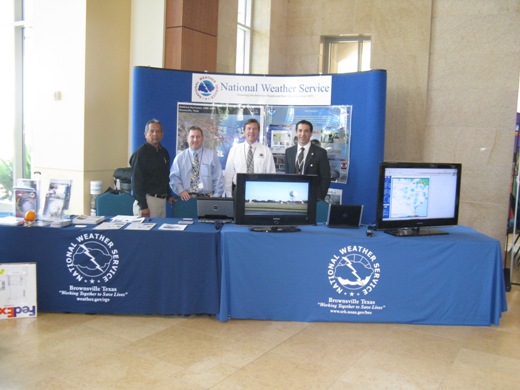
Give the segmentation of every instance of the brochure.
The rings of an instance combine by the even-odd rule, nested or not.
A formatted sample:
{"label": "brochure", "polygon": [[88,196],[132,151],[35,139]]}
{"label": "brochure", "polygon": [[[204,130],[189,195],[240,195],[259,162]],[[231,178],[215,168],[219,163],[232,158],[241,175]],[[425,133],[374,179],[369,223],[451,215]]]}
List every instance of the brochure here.
{"label": "brochure", "polygon": [[39,190],[39,180],[33,179],[18,178],[16,182],[16,186],[19,187],[33,188],[37,193]]}
{"label": "brochure", "polygon": [[83,215],[79,215],[74,218],[73,217],[72,223],[75,224],[80,224],[93,225],[98,224],[104,221],[106,217],[102,216],[97,216]]}
{"label": "brochure", "polygon": [[56,179],[50,179],[49,188],[45,196],[45,204],[43,212],[43,219],[48,219],[53,220],[60,219],[64,212],[69,209],[70,196],[71,190],[72,180]]}
{"label": "brochure", "polygon": [[117,230],[122,228],[126,223],[127,222],[102,222],[102,223],[94,227],[93,229],[98,230]]}
{"label": "brochure", "polygon": [[50,226],[52,223],[52,221],[35,220],[37,221],[33,221],[30,226],[33,227],[50,227]]}
{"label": "brochure", "polygon": [[0,217],[0,225],[8,225],[12,226],[23,225],[25,219],[13,216],[6,216],[4,217]]}
{"label": "brochure", "polygon": [[326,198],[327,202],[331,204],[342,204],[342,190],[340,189],[334,189],[330,188],[328,191]]}
{"label": "brochure", "polygon": [[72,222],[70,219],[57,219],[59,220],[55,220],[50,223],[49,227],[54,228],[59,228],[69,226],[73,223]]}
{"label": "brochure", "polygon": [[151,230],[157,224],[155,223],[148,223],[132,222],[134,223],[131,223],[124,229],[129,230]]}
{"label": "brochure", "polygon": [[166,223],[164,224],[162,224],[159,228],[159,230],[168,230],[177,231],[181,231],[186,229],[187,225],[174,224],[170,224]]}
{"label": "brochure", "polygon": [[27,187],[16,187],[12,190],[14,190],[15,204],[15,216],[23,219],[27,211],[33,211],[37,213],[38,209],[38,202],[37,193],[35,189]]}
{"label": "brochure", "polygon": [[36,194],[36,204],[35,208],[31,209],[34,211],[38,214],[40,213],[40,204],[41,206],[40,197],[41,199],[40,192],[40,180],[38,179],[34,179],[18,178],[16,181],[16,188],[30,188],[34,190]]}
{"label": "brochure", "polygon": [[118,215],[116,216],[111,218],[111,221],[114,222],[123,222],[127,223],[134,222],[144,222],[145,218],[144,217],[140,217],[124,215]]}

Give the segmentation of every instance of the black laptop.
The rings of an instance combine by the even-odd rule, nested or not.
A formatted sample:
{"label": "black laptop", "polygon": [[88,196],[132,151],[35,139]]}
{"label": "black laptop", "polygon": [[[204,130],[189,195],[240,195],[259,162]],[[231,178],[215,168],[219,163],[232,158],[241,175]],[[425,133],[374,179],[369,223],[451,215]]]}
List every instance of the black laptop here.
{"label": "black laptop", "polygon": [[215,197],[209,197],[205,198],[197,198],[197,214],[199,222],[212,223],[218,222],[225,223],[233,222],[234,213],[233,198]]}
{"label": "black laptop", "polygon": [[329,212],[327,220],[327,225],[332,228],[357,228],[360,226],[362,217],[363,209],[364,205],[343,205],[331,204],[329,208]]}

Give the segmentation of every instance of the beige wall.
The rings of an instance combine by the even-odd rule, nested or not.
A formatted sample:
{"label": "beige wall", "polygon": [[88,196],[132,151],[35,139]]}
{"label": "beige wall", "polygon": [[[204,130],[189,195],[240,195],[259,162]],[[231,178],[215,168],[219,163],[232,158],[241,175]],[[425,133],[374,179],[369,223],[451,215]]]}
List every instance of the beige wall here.
{"label": "beige wall", "polygon": [[130,41],[131,3],[126,0],[87,0],[85,86],[84,165],[84,209],[88,211],[90,202],[90,180],[102,180],[104,189],[113,183],[113,173],[116,168],[128,166],[129,91],[130,69]]}
{"label": "beige wall", "polygon": [[256,0],[253,4],[253,18],[252,23],[253,25],[251,55],[250,72],[253,74],[267,74],[269,71],[269,61],[272,57],[270,54],[270,38],[274,30],[271,26],[272,13],[271,6],[271,0]]}
{"label": "beige wall", "polygon": [[518,79],[520,71],[520,2],[512,0],[488,1],[484,0],[470,1],[435,0],[433,4],[432,43],[430,58],[427,123],[423,145],[425,159],[461,161],[463,165],[462,199],[460,224],[472,226],[483,232],[502,239],[506,232],[507,217],[518,91]]}
{"label": "beige wall", "polygon": [[90,180],[102,180],[105,188],[112,184],[112,173],[116,167],[127,166],[128,156],[130,39],[130,3],[126,0],[112,0],[108,2],[101,0],[40,0],[35,2],[34,23],[35,58],[38,65],[35,77],[38,81],[35,85],[35,99],[38,103],[33,118],[35,133],[33,141],[33,169],[42,172],[42,187],[45,191],[50,178],[72,178],[73,184],[70,212],[76,214],[88,212],[90,207]]}
{"label": "beige wall", "polygon": [[130,60],[131,66],[138,66],[163,67],[164,51],[165,13],[165,0],[131,0]]}
{"label": "beige wall", "polygon": [[264,7],[269,16],[271,39],[269,43],[269,67],[261,72],[273,74],[313,74],[319,72],[320,52],[320,37],[324,35],[355,34],[369,34],[372,38],[372,69],[386,69],[388,77],[385,152],[385,160],[452,162],[462,162],[463,169],[460,222],[503,241],[506,231],[510,180],[520,67],[520,2],[515,0],[291,0],[286,2],[270,1],[271,7]]}
{"label": "beige wall", "polygon": [[300,0],[288,1],[286,32],[286,59],[285,74],[293,74],[318,73],[321,59],[320,54],[320,38],[327,35],[356,34],[366,34],[372,36],[372,48],[371,69],[387,69],[387,109],[385,155],[386,160],[398,160],[418,161],[422,160],[422,132],[425,128],[431,22],[431,1],[403,0],[356,0],[338,1],[320,0],[316,1]]}
{"label": "beige wall", "polygon": [[253,18],[253,32],[251,60],[251,73],[256,74],[285,74],[285,70],[286,56],[280,54],[285,52],[285,40],[287,17],[287,3],[283,1],[259,0],[254,1]]}
{"label": "beige wall", "polygon": [[217,72],[228,73],[234,73],[236,64],[235,59],[237,36],[237,32],[236,28],[237,22],[237,16],[238,4],[237,0],[219,0],[219,9],[217,45]]}
{"label": "beige wall", "polygon": [[292,59],[281,54],[286,52],[286,28],[288,16],[287,9],[287,2],[281,1],[272,1],[271,10],[271,18],[270,23],[271,27],[271,31],[269,39],[269,53],[268,62],[269,66],[268,69],[264,70],[264,73],[269,74],[286,74],[285,65],[287,61],[291,61]]}
{"label": "beige wall", "polygon": [[34,107],[29,125],[32,129],[32,171],[41,171],[42,189],[48,188],[48,183],[51,178],[72,179],[74,188],[72,193],[71,206],[73,210],[82,210],[84,155],[83,143],[84,139],[85,73],[85,48],[83,44],[86,38],[86,0],[71,1],[65,0],[42,0],[34,3],[33,38],[35,66],[32,88]]}

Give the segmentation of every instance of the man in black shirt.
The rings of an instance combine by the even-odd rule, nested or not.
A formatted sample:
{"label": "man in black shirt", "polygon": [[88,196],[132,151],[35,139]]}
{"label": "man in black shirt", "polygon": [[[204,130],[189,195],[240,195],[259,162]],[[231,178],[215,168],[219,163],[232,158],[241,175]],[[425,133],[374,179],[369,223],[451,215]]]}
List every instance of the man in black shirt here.
{"label": "man in black shirt", "polygon": [[129,162],[132,169],[132,183],[133,195],[136,200],[134,204],[134,215],[145,217],[166,217],[166,201],[173,203],[173,197],[169,185],[169,177],[170,157],[168,151],[159,143],[163,138],[163,131],[162,124],[156,119],[152,119],[146,123],[144,135],[147,141],[136,150],[131,157]]}

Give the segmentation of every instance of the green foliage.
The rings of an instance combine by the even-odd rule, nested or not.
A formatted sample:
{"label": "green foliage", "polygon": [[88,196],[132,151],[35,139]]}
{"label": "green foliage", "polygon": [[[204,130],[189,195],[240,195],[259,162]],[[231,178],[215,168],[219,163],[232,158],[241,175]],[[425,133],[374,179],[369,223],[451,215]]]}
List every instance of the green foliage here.
{"label": "green foliage", "polygon": [[13,181],[14,177],[13,168],[13,161],[11,160],[5,161],[7,160],[0,159],[0,200],[8,200],[12,199],[13,189]]}
{"label": "green foliage", "polygon": [[31,166],[32,168],[31,160],[31,156],[30,152],[27,152],[26,155],[26,159],[24,167],[24,178],[30,178],[32,177],[31,172]]}
{"label": "green foliage", "polygon": [[[13,161],[0,159],[0,200],[11,200],[13,195],[14,177]],[[24,166],[24,178],[31,178],[31,160],[30,153],[26,153],[26,162]]]}

